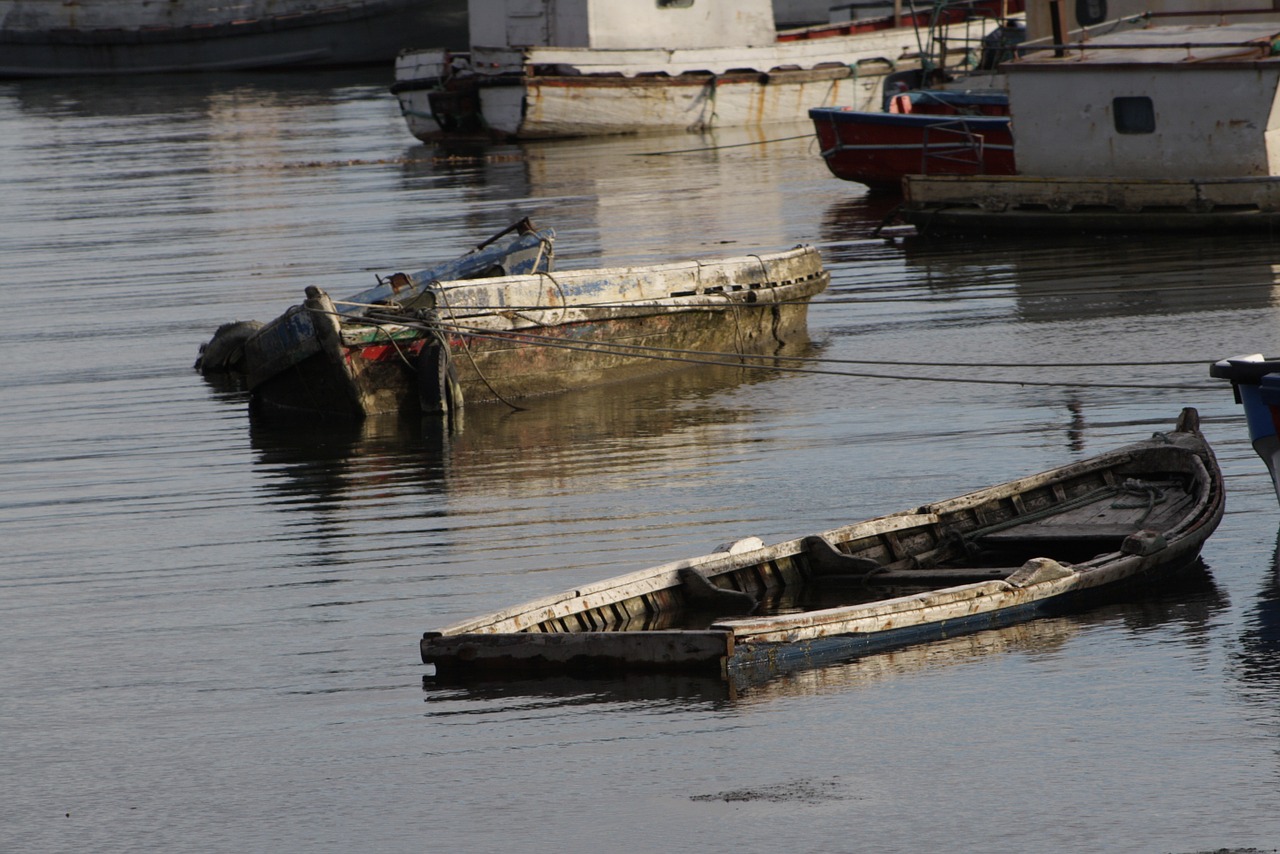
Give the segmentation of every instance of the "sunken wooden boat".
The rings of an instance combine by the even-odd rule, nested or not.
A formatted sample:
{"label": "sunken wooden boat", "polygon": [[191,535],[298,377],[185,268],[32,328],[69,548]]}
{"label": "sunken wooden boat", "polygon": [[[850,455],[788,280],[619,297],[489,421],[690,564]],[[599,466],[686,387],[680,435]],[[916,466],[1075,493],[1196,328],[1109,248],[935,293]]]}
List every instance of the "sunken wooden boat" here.
{"label": "sunken wooden boat", "polygon": [[418,278],[408,300],[391,294],[359,296],[339,305],[319,288],[308,288],[306,301],[290,313],[290,323],[307,325],[314,348],[307,360],[291,360],[287,371],[253,355],[254,343],[266,339],[266,330],[246,345],[251,400],[257,409],[287,413],[317,412],[356,417],[386,413],[455,415],[474,404],[510,401],[651,376],[699,363],[734,364],[742,356],[771,356],[807,341],[807,308],[811,297],[825,289],[830,279],[816,248],[799,246],[786,251],[652,265],[552,272],[547,264],[525,274],[451,280]]}
{"label": "sunken wooden boat", "polygon": [[1224,513],[1224,482],[1213,453],[1199,429],[1199,413],[1189,407],[1181,412],[1174,430],[1099,456],[961,496],[769,546],[752,537],[704,556],[673,562],[554,595],[424,634],[420,654],[439,680],[522,678],[538,675],[660,671],[718,673],[728,679],[747,669],[800,669],[888,649],[1014,623],[1084,606],[1096,598],[1131,593],[1143,582],[1162,582],[1193,564]]}

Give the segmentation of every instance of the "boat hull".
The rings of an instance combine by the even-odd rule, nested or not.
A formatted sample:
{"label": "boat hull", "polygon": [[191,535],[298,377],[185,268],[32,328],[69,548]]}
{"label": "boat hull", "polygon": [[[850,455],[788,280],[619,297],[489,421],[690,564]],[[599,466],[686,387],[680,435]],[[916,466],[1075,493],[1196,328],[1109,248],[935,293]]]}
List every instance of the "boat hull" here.
{"label": "boat hull", "polygon": [[[493,402],[503,402],[648,377],[700,363],[734,364],[739,355],[768,356],[807,343],[807,304],[830,280],[815,249],[804,247],[786,252],[717,262],[692,262],[644,268],[620,268],[477,280],[472,283],[439,283],[439,312],[435,323],[419,324],[402,317],[381,316],[366,323],[337,322],[337,311],[313,300],[288,315],[289,323],[314,343],[294,348],[307,356],[261,382],[250,382],[255,408],[279,412],[321,412],[353,418],[392,412],[410,416]],[[520,306],[520,310],[497,312],[489,306]]]}
{"label": "boat hull", "polygon": [[299,66],[332,66],[390,62],[407,45],[425,43],[465,45],[467,25],[465,0],[435,0],[426,3],[409,0],[385,0],[327,5],[297,2],[259,3],[258,7],[239,5],[230,13],[179,0],[163,4],[134,6],[90,0],[74,4],[49,4],[37,11],[8,17],[0,33],[0,77],[37,77],[220,71]]}
{"label": "boat hull", "polygon": [[269,405],[278,397],[280,405],[293,409],[325,409],[327,398],[346,389],[328,390],[318,403],[305,406],[302,401],[311,398],[323,376],[311,379],[318,367],[340,357],[342,323],[363,317],[369,309],[389,310],[392,305],[409,312],[434,305],[436,281],[547,271],[552,267],[554,231],[538,228],[525,218],[459,257],[410,274],[394,273],[371,287],[336,303],[317,289],[308,289],[308,299],[266,324],[228,324],[202,350],[196,366],[204,372],[229,371],[243,373],[254,400]]}
{"label": "boat hull", "polygon": [[1216,378],[1229,380],[1232,384],[1236,402],[1242,405],[1245,413],[1248,432],[1254,450],[1266,466],[1277,496],[1280,501],[1280,359],[1265,359],[1260,353],[1218,361],[1210,366],[1210,375]]}
{"label": "boat hull", "polygon": [[1149,231],[1206,232],[1270,231],[1280,226],[1280,176],[1213,179],[1056,178],[1032,176],[943,176],[907,175],[902,180],[904,203],[898,215],[922,231],[1002,232],[1128,232]]}
{"label": "boat hull", "polygon": [[848,109],[816,108],[809,111],[824,161],[833,175],[877,189],[899,191],[904,174],[1010,175],[1016,172],[1009,118],[996,116],[933,115],[918,113],[889,113]]}
{"label": "boat hull", "polygon": [[[444,679],[488,678],[537,672],[718,671],[727,678],[750,671],[795,669],[948,636],[1008,625],[1127,593],[1149,581],[1164,581],[1192,564],[1225,512],[1221,470],[1198,428],[1198,414],[1188,408],[1174,431],[1091,459],[954,498],[772,546],[750,538],[707,555],[611,579],[424,634],[419,646],[422,657]],[[764,616],[721,617],[715,609],[741,606],[740,597],[772,604]],[[836,602],[808,606],[786,598],[813,588]],[[673,646],[683,636],[689,645]]]}
{"label": "boat hull", "polygon": [[421,141],[432,141],[451,136],[485,136],[500,139],[562,138],[647,133],[698,132],[717,127],[755,127],[804,121],[808,110],[816,105],[846,103],[873,110],[880,102],[883,78],[896,66],[874,61],[854,70],[846,66],[818,69],[638,77],[586,76],[517,76],[444,82],[430,79],[417,86],[402,86],[394,89],[410,132]]}

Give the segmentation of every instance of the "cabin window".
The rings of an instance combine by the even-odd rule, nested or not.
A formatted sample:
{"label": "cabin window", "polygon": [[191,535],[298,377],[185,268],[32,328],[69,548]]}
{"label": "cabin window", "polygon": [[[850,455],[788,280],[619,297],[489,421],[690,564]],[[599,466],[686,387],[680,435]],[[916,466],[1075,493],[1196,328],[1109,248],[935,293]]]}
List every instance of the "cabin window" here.
{"label": "cabin window", "polygon": [[1155,117],[1153,103],[1149,97],[1141,96],[1134,97],[1118,97],[1113,100],[1113,111],[1116,131],[1121,134],[1147,134],[1155,132]]}
{"label": "cabin window", "polygon": [[1106,0],[1076,0],[1076,18],[1079,25],[1084,26],[1091,26],[1101,23],[1107,19],[1107,5]]}
{"label": "cabin window", "polygon": [[689,8],[693,6],[694,0],[656,0],[657,7],[661,9],[668,8]]}

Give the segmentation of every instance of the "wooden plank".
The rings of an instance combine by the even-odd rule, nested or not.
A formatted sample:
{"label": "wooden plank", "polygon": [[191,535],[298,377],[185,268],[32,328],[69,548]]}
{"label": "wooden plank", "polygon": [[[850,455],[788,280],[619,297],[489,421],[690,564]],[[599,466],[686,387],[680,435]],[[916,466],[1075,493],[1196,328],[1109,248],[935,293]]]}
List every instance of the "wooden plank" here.
{"label": "wooden plank", "polygon": [[1005,579],[1018,568],[1014,567],[966,567],[962,568],[941,568],[884,570],[861,575],[839,576],[826,576],[812,583],[837,586],[843,583],[860,585],[947,586]]}
{"label": "wooden plank", "polygon": [[1137,212],[1147,208],[1209,211],[1216,207],[1254,209],[1265,212],[1280,210],[1280,178],[1273,176],[1194,180],[1189,179],[1060,178],[1040,176],[905,176],[904,195],[908,202],[921,205],[944,204],[974,204],[992,212],[1027,205],[1066,210],[1076,207],[1098,207]]}
{"label": "wooden plank", "polygon": [[439,675],[462,675],[511,672],[522,674],[558,672],[589,673],[629,670],[718,670],[731,649],[732,634],[722,630],[696,631],[589,632],[565,634],[511,633],[440,636],[429,632],[420,640],[422,662],[434,665]]}
{"label": "wooden plank", "polygon": [[1020,607],[1058,596],[1080,586],[1083,575],[1077,571],[1065,576],[1019,588],[1002,581],[989,581],[871,603],[775,617],[719,621],[711,628],[733,630],[736,643],[777,642],[788,643],[840,635],[863,634],[900,630],[910,627],[924,627],[934,623],[998,611],[1005,608]]}

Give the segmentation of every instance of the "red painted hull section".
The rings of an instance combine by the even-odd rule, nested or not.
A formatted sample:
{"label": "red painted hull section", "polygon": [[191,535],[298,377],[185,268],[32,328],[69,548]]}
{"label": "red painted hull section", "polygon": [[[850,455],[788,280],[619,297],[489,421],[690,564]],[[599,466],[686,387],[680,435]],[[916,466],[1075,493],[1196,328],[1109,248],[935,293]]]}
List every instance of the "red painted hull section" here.
{"label": "red painted hull section", "polygon": [[830,109],[815,109],[810,112],[825,162],[834,176],[880,189],[899,189],[902,176],[909,174],[969,174],[1008,175],[1016,173],[1012,135],[1007,117],[979,116],[928,116],[916,114],[872,113]]}

